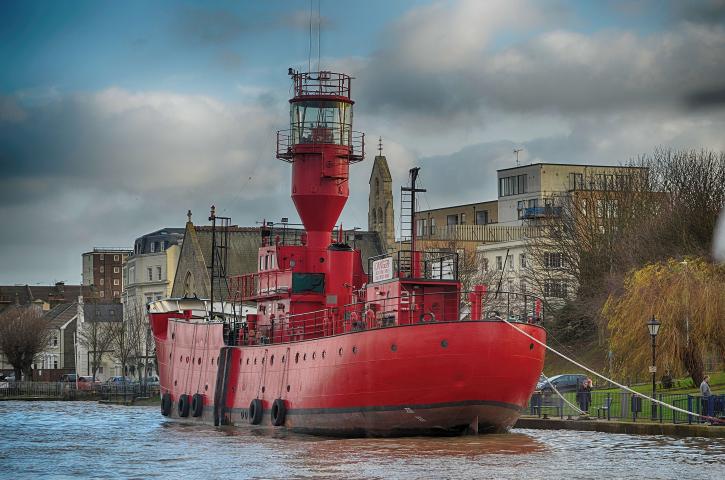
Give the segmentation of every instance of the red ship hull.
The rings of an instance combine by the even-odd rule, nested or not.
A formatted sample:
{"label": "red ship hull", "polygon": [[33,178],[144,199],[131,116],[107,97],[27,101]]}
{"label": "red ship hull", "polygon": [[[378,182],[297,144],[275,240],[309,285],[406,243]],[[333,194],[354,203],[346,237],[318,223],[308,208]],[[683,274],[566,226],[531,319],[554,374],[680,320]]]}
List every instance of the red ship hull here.
{"label": "red ship hull", "polygon": [[[170,314],[151,314],[155,337],[162,392],[170,394],[170,417],[180,418],[178,404],[181,395],[203,394],[203,408],[197,418],[190,414],[183,420],[220,425],[250,426],[250,402],[259,398],[264,408],[260,425],[272,426],[270,410],[275,399],[282,399],[286,408],[283,426],[294,431],[324,435],[361,436],[390,436],[503,432],[513,426],[530,397],[543,366],[544,349],[503,321],[465,321],[425,323],[362,331],[297,342],[263,345],[226,347],[223,342],[223,324],[171,318]],[[544,343],[546,331],[540,326],[522,323],[515,325]]]}

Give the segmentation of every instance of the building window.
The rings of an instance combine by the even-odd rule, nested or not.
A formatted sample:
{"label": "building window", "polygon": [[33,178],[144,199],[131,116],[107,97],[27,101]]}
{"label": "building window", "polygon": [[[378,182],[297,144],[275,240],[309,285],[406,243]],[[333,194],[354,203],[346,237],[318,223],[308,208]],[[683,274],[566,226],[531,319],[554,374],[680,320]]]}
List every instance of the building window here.
{"label": "building window", "polygon": [[104,284],[104,280],[105,282],[104,278],[100,278],[99,281],[99,283],[102,287]]}
{"label": "building window", "polygon": [[551,269],[557,269],[563,267],[563,262],[561,253],[557,252],[547,252],[544,257],[545,263],[544,267]]}
{"label": "building window", "polygon": [[116,298],[120,297],[120,292],[118,291],[114,291],[113,294],[114,297]]}
{"label": "building window", "polygon": [[583,190],[584,186],[583,173],[575,173],[573,172],[569,174],[569,190]]}
{"label": "building window", "polygon": [[161,241],[160,243],[159,241],[160,248],[160,252],[164,252],[165,251],[167,242],[165,241]]}
{"label": "building window", "polygon": [[104,266],[100,266],[99,268],[99,272],[101,273],[105,273],[105,269]]}
{"label": "building window", "polygon": [[113,285],[116,286],[120,285],[120,283],[119,279],[113,279]]}
{"label": "building window", "polygon": [[525,202],[522,200],[517,202],[517,217],[518,219],[522,219],[524,215]]}
{"label": "building window", "polygon": [[114,267],[113,269],[113,273],[119,273],[120,269],[119,271],[119,267]]}
{"label": "building window", "polygon": [[98,372],[96,373],[103,374],[103,367],[101,366],[98,367]]}
{"label": "building window", "polygon": [[527,185],[527,177],[526,173],[521,175],[505,177],[499,179],[499,197],[523,194],[527,193],[528,190]]}
{"label": "building window", "polygon": [[581,211],[583,216],[587,216],[587,211],[588,207],[587,203],[587,199],[582,199],[581,202]]}
{"label": "building window", "polygon": [[525,294],[526,292],[527,294],[527,284],[525,280],[521,280],[520,283],[520,292]]}
{"label": "building window", "polygon": [[544,287],[544,293],[546,297],[565,298],[567,295],[567,283],[562,280],[553,280],[545,282]]}
{"label": "building window", "polygon": [[147,275],[148,281],[153,281],[153,271],[151,267],[148,267],[147,270]]}
{"label": "building window", "polygon": [[104,297],[105,295],[105,293],[102,289],[100,292],[99,290],[99,295],[100,297]]}
{"label": "building window", "polygon": [[528,208],[537,208],[538,206],[538,199],[536,198],[532,199],[529,199],[527,205]]}
{"label": "building window", "polygon": [[418,219],[416,223],[416,235],[420,237],[425,236],[427,232],[427,220],[425,219]]}
{"label": "building window", "polygon": [[129,280],[131,283],[135,283],[136,280],[135,275],[135,266],[133,266],[129,268]]}
{"label": "building window", "polygon": [[503,258],[500,256],[496,256],[496,270],[500,271],[503,270]]}
{"label": "building window", "polygon": [[519,254],[520,266],[521,269],[525,269],[527,267],[526,260],[526,254],[524,253]]}
{"label": "building window", "polygon": [[162,270],[161,266],[157,266],[156,268],[157,270],[157,279],[160,280],[162,279]]}
{"label": "building window", "polygon": [[513,255],[507,255],[507,259],[506,260],[509,270],[513,271],[514,270],[514,266]]}
{"label": "building window", "polygon": [[113,260],[115,261],[119,261],[119,255],[114,255]]}
{"label": "building window", "polygon": [[446,218],[446,222],[448,226],[455,225],[459,224],[458,223],[458,215],[454,214],[455,215],[447,215]]}
{"label": "building window", "polygon": [[146,294],[148,295],[145,296],[146,300],[147,305],[148,304],[154,301],[153,295]]}
{"label": "building window", "polygon": [[461,213],[460,216],[460,224],[466,224],[466,215],[465,213]]}
{"label": "building window", "polygon": [[596,201],[596,217],[599,218],[603,218],[604,216],[604,204],[603,200],[599,199],[597,200]]}
{"label": "building window", "polygon": [[485,225],[489,223],[488,218],[488,213],[487,209],[482,211],[477,211],[476,214],[476,224],[479,225]]}
{"label": "building window", "polygon": [[436,222],[435,218],[431,218],[430,221],[430,235],[433,236],[436,234]]}

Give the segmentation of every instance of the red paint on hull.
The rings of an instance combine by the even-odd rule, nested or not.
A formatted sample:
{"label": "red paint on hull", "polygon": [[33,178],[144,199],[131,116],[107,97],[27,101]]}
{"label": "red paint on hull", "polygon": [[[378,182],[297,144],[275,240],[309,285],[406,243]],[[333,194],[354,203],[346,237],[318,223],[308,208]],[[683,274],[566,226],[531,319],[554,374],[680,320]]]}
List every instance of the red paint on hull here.
{"label": "red paint on hull", "polygon": [[[195,323],[184,320],[170,320],[165,338],[156,337],[162,391],[170,393],[173,403],[172,416],[179,417],[176,405],[181,394],[204,393],[205,412],[197,421],[214,423],[214,408],[218,408],[224,424],[248,425],[247,412],[252,399],[261,398],[263,407],[262,425],[271,425],[270,409],[275,399],[283,399],[287,409],[284,425],[293,430],[326,435],[402,435],[506,430],[514,424],[534,388],[544,362],[544,349],[501,321],[466,321],[419,324],[363,331],[299,342],[252,346],[224,347],[221,324]],[[227,369],[226,385],[220,385],[220,405],[214,405],[218,368]],[[541,341],[545,341],[544,329],[536,325],[516,324]]]}

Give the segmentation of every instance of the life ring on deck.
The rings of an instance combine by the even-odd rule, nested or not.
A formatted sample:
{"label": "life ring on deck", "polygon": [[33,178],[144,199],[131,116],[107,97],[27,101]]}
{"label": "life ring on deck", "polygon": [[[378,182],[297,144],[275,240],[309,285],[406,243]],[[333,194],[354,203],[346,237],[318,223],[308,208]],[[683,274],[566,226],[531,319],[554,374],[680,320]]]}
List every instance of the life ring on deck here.
{"label": "life ring on deck", "polygon": [[425,312],[420,315],[419,319],[419,323],[434,322],[436,321],[435,316],[433,312]]}
{"label": "life ring on deck", "polygon": [[182,394],[179,398],[178,409],[178,413],[180,417],[188,417],[190,409],[190,396],[187,394]]}
{"label": "life ring on deck", "polygon": [[278,397],[273,403],[271,410],[271,417],[272,425],[276,426],[280,426],[284,424],[285,419],[286,415],[286,406],[284,400]]}
{"label": "life ring on deck", "polygon": [[200,417],[203,412],[203,395],[198,393],[193,395],[191,403],[191,413],[193,417]]}
{"label": "life ring on deck", "polygon": [[164,393],[161,399],[161,414],[164,416],[169,416],[171,412],[172,403],[171,396],[169,393]]}
{"label": "life ring on deck", "polygon": [[257,425],[261,423],[262,419],[263,411],[262,401],[259,399],[253,399],[249,407],[249,416],[248,414],[249,423],[253,425]]}

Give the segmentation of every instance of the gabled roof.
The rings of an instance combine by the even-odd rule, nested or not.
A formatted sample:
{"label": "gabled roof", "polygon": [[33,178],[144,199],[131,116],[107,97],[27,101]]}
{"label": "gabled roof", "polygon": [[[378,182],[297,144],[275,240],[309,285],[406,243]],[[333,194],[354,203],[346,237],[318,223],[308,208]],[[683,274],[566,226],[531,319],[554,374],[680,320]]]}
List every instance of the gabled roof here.
{"label": "gabled roof", "polygon": [[0,311],[9,305],[19,304],[20,305],[27,305],[36,300],[42,300],[52,305],[76,300],[81,293],[81,285],[67,285],[60,282],[51,286],[24,285],[0,286]]}
{"label": "gabled roof", "polygon": [[44,316],[48,321],[51,328],[60,328],[75,317],[77,316],[78,308],[78,302],[72,302],[70,303],[64,303],[57,305],[47,312]]}

